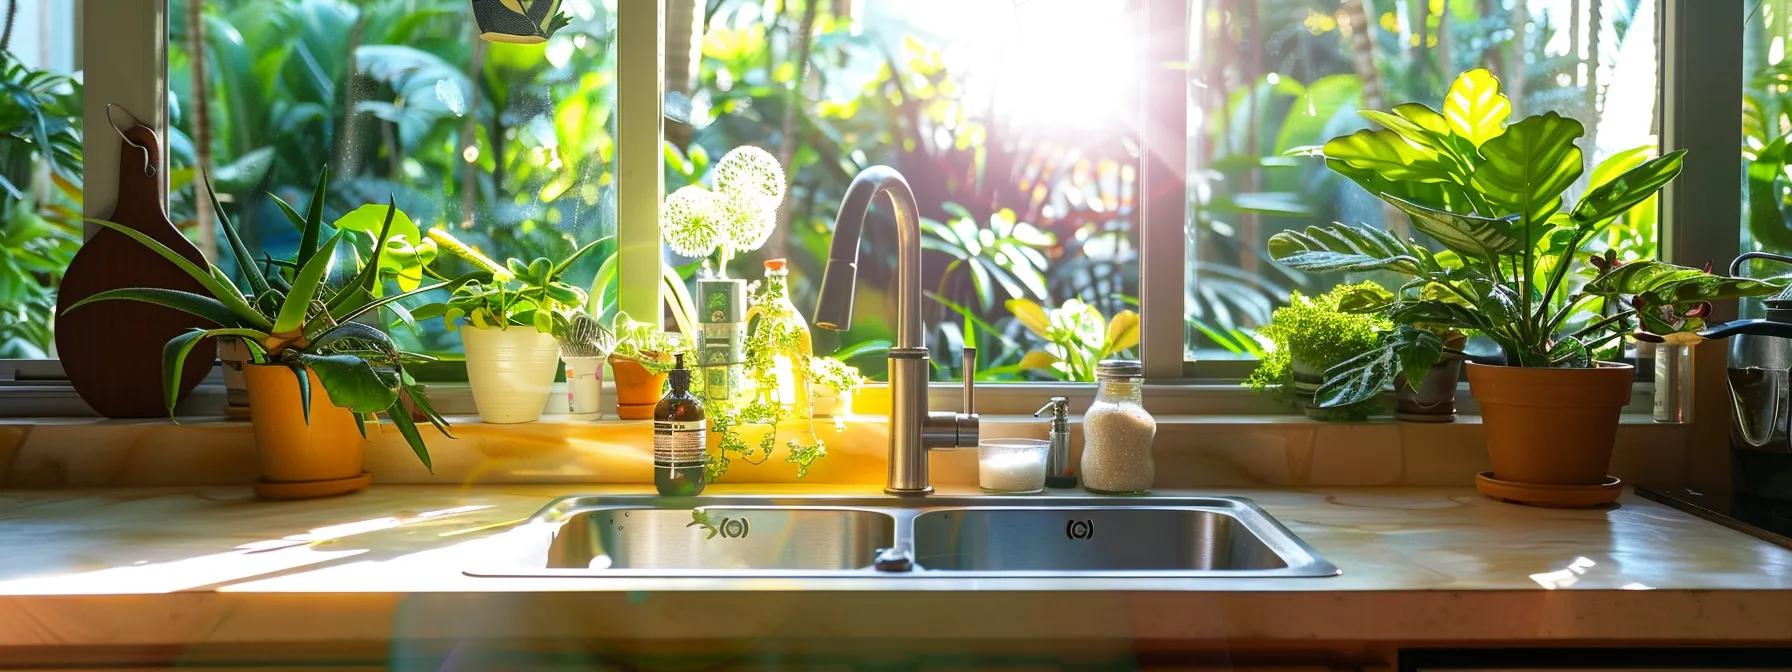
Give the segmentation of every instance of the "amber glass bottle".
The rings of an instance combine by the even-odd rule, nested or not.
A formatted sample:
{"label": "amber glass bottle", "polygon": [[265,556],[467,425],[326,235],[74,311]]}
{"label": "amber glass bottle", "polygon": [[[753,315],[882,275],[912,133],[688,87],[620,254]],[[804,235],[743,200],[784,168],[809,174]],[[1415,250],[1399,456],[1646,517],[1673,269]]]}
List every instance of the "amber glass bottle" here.
{"label": "amber glass bottle", "polygon": [[690,371],[685,367],[682,354],[675,358],[675,366],[668,376],[670,390],[657,404],[654,415],[654,481],[659,494],[665,496],[693,496],[701,493],[706,484],[707,446],[707,421],[701,400],[690,391]]}

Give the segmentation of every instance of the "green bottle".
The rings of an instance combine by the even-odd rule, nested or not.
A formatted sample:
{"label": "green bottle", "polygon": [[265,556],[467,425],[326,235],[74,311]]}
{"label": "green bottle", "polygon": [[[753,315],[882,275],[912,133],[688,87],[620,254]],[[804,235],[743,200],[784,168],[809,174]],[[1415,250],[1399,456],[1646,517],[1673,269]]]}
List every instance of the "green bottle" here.
{"label": "green bottle", "polygon": [[707,448],[707,423],[701,400],[690,391],[691,373],[684,365],[683,355],[679,354],[668,377],[670,390],[657,404],[654,415],[653,466],[655,484],[659,495],[684,497],[700,494],[706,484]]}

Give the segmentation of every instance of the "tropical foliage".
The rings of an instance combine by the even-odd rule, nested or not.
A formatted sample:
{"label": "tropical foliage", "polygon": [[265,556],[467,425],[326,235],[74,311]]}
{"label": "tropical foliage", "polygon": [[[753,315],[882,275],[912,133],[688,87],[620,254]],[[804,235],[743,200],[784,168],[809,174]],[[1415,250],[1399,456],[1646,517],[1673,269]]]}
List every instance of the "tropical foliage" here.
{"label": "tropical foliage", "polygon": [[[100,301],[129,300],[158,305],[190,313],[219,325],[215,328],[191,330],[173,338],[164,346],[163,387],[168,413],[173,414],[187,357],[206,338],[236,338],[246,344],[255,363],[288,367],[297,378],[301,405],[309,419],[313,376],[325,389],[332,405],[351,411],[365,436],[364,416],[384,413],[427,467],[431,465],[427,448],[410,414],[413,407],[446,436],[447,426],[404,365],[422,358],[401,351],[377,324],[382,310],[426,288],[374,298],[383,282],[379,258],[400,211],[390,201],[373,247],[374,258],[358,266],[351,278],[340,284],[330,282],[329,275],[348,229],[338,227],[332,236],[319,242],[324,229],[322,210],[328,175],[322,176],[304,216],[288,209],[304,241],[291,261],[258,263],[214,197],[213,203],[231,252],[243,270],[250,292],[244,292],[215,265],[202,268],[136,229],[96,219],[94,223],[129,237],[171,262],[206,289],[206,294],[159,288],[129,288],[104,291],[71,305],[69,312]],[[431,284],[426,290],[450,289],[468,279]]]}
{"label": "tropical foliage", "polygon": [[0,358],[45,358],[53,350],[52,317],[55,310],[54,290],[81,241],[81,85],[73,78],[27,67],[0,48],[0,97],[8,102],[0,107],[0,307]]}
{"label": "tropical foliage", "polygon": [[[1581,123],[1550,112],[1507,123],[1512,108],[1491,72],[1472,69],[1453,82],[1441,111],[1413,102],[1364,113],[1382,127],[1336,137],[1317,150],[1328,167],[1407,214],[1414,229],[1438,241],[1446,251],[1434,253],[1413,241],[1374,229],[1339,225],[1280,233],[1270,240],[1270,254],[1290,267],[1311,272],[1389,272],[1400,279],[1395,292],[1360,291],[1346,295],[1345,309],[1379,313],[1402,325],[1427,325],[1482,334],[1498,345],[1507,365],[1533,367],[1593,367],[1599,351],[1631,331],[1632,325],[1657,333],[1696,328],[1710,301],[1776,292],[1775,283],[1721,276],[1653,260],[1623,260],[1608,249],[1591,264],[1593,279],[1577,286],[1568,277],[1583,260],[1583,245],[1616,218],[1647,200],[1679,174],[1683,151],[1641,162],[1586,191],[1571,205],[1563,195],[1582,174]],[[1325,401],[1344,405],[1373,396],[1393,375],[1388,356],[1358,358],[1326,375],[1344,380]],[[1441,346],[1421,330],[1408,330],[1393,350],[1430,356],[1405,355],[1400,359],[1429,368]],[[1599,302],[1602,317],[1580,327],[1567,327],[1569,318],[1588,302]]]}

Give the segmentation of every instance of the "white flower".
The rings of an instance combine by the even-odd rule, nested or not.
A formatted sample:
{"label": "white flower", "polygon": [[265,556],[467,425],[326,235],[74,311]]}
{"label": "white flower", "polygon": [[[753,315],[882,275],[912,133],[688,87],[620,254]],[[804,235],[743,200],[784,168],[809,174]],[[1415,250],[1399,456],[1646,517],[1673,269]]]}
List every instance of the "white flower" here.
{"label": "white flower", "polygon": [[728,190],[714,196],[715,209],[718,213],[721,234],[718,243],[729,246],[734,253],[755,250],[763,246],[775,228],[777,211],[775,205],[767,207],[764,201],[748,193]]}
{"label": "white flower", "polygon": [[758,201],[762,209],[775,209],[783,200],[786,190],[784,171],[777,159],[767,151],[753,146],[741,146],[725,154],[715,167],[714,182],[717,191],[725,193],[739,193],[749,195]]}
{"label": "white flower", "polygon": [[708,256],[723,239],[723,229],[724,221],[715,196],[708,190],[700,186],[692,185],[678,189],[666,197],[661,214],[662,235],[669,248],[679,255],[695,258]]}

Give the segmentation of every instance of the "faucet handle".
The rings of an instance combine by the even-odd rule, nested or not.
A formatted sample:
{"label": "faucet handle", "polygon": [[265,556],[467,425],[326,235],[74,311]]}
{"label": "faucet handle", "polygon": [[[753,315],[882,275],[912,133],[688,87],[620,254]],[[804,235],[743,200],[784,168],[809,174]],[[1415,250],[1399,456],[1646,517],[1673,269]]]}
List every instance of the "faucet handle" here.
{"label": "faucet handle", "polygon": [[963,364],[963,375],[962,412],[967,415],[975,414],[975,378],[977,371],[977,348],[973,346],[966,346],[961,349]]}

